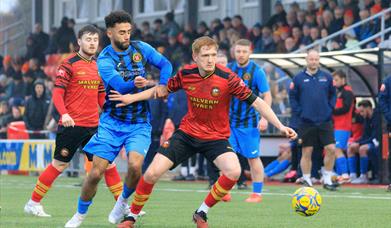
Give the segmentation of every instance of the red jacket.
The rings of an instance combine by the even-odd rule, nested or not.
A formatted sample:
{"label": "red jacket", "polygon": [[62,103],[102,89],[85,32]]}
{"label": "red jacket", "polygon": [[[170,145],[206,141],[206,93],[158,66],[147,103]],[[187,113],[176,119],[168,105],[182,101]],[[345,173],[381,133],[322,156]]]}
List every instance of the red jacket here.
{"label": "red jacket", "polygon": [[333,115],[334,127],[335,130],[340,130],[351,131],[352,127],[352,116],[354,105],[354,95],[350,86],[346,85],[342,87],[337,89],[337,98],[335,107],[333,111]]}

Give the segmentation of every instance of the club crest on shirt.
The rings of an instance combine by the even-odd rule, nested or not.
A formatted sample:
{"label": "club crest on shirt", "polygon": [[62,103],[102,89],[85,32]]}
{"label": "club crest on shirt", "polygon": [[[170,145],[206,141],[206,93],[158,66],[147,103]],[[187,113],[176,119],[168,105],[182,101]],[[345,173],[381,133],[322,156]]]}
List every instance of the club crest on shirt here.
{"label": "club crest on shirt", "polygon": [[65,71],[63,69],[59,69],[57,73],[59,76],[65,76]]}
{"label": "club crest on shirt", "polygon": [[69,154],[69,150],[65,148],[62,148],[60,153],[63,157],[67,157]]}
{"label": "club crest on shirt", "polygon": [[243,76],[243,80],[249,80],[251,77],[252,76],[248,73],[245,73]]}
{"label": "club crest on shirt", "polygon": [[217,87],[213,87],[211,91],[211,95],[214,97],[216,97],[220,95],[220,89]]}
{"label": "club crest on shirt", "polygon": [[190,87],[189,85],[187,89],[190,91],[195,91],[197,89],[195,87],[190,85]]}
{"label": "club crest on shirt", "polygon": [[163,141],[162,147],[164,148],[168,148],[169,146],[169,141],[165,141],[164,143]]}
{"label": "club crest on shirt", "polygon": [[140,53],[134,53],[132,57],[132,60],[137,63],[138,61],[139,63],[142,59],[142,57]]}

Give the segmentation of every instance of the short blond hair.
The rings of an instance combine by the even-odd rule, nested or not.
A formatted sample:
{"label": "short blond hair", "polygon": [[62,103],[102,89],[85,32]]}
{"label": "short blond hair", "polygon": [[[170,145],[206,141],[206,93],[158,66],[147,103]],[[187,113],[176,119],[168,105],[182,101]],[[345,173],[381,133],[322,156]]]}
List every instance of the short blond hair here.
{"label": "short blond hair", "polygon": [[201,47],[206,46],[212,46],[216,47],[216,51],[219,48],[217,42],[213,39],[207,36],[203,36],[198,38],[193,42],[192,47],[192,51],[194,54],[198,54],[200,51]]}
{"label": "short blond hair", "polygon": [[247,39],[240,39],[235,42],[235,46],[238,45],[243,46],[247,46],[251,47],[251,41]]}

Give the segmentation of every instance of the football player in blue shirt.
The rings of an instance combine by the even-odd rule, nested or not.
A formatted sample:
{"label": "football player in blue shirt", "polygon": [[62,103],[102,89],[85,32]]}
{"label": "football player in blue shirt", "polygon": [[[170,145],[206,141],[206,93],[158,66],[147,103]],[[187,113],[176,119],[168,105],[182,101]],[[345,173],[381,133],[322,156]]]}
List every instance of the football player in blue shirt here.
{"label": "football player in blue shirt", "polygon": [[[267,130],[268,122],[263,118],[260,119],[259,113],[252,107],[245,102],[243,102],[236,98],[232,99],[230,109],[230,119],[231,135],[229,140],[235,151],[248,159],[253,185],[253,193],[246,200],[246,202],[252,202],[256,203],[261,202],[262,198],[261,193],[262,193],[264,174],[264,170],[262,162],[260,159],[260,152],[259,148],[260,140],[260,131]],[[250,54],[252,53],[250,40],[240,39],[235,43],[234,50],[235,61],[229,64],[228,67],[240,77],[244,82],[253,92],[256,95],[263,94],[263,100],[270,106],[272,102],[272,98],[266,76],[265,72],[254,62],[249,59]]]}
{"label": "football player in blue shirt", "polygon": [[79,227],[86,216],[88,208],[96,192],[98,184],[107,166],[114,160],[123,146],[128,156],[128,170],[121,195],[109,216],[109,222],[118,223],[129,210],[127,204],[129,196],[133,193],[141,174],[141,168],[151,141],[151,131],[149,107],[145,100],[124,106],[117,106],[118,102],[110,101],[108,97],[112,89],[122,94],[137,93],[144,90],[147,82],[145,65],[149,63],[160,69],[160,82],[156,89],[156,96],[161,97],[168,95],[164,88],[172,72],[172,67],[169,61],[148,44],[140,41],[130,41],[132,28],[130,15],[124,11],[112,11],[105,19],[107,34],[112,44],[103,49],[97,60],[98,70],[106,89],[106,99],[97,132],[82,150],[94,155],[92,169],[83,184],[81,195],[79,198],[77,211],[64,227]]}

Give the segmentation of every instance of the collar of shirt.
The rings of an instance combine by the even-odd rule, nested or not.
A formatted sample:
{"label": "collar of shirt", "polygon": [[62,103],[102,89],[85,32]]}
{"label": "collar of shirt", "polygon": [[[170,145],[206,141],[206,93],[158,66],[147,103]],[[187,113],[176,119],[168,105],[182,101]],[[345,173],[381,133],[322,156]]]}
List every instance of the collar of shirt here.
{"label": "collar of shirt", "polygon": [[316,72],[313,74],[310,73],[306,67],[304,70],[304,73],[310,76],[317,76],[320,71],[319,67]]}

